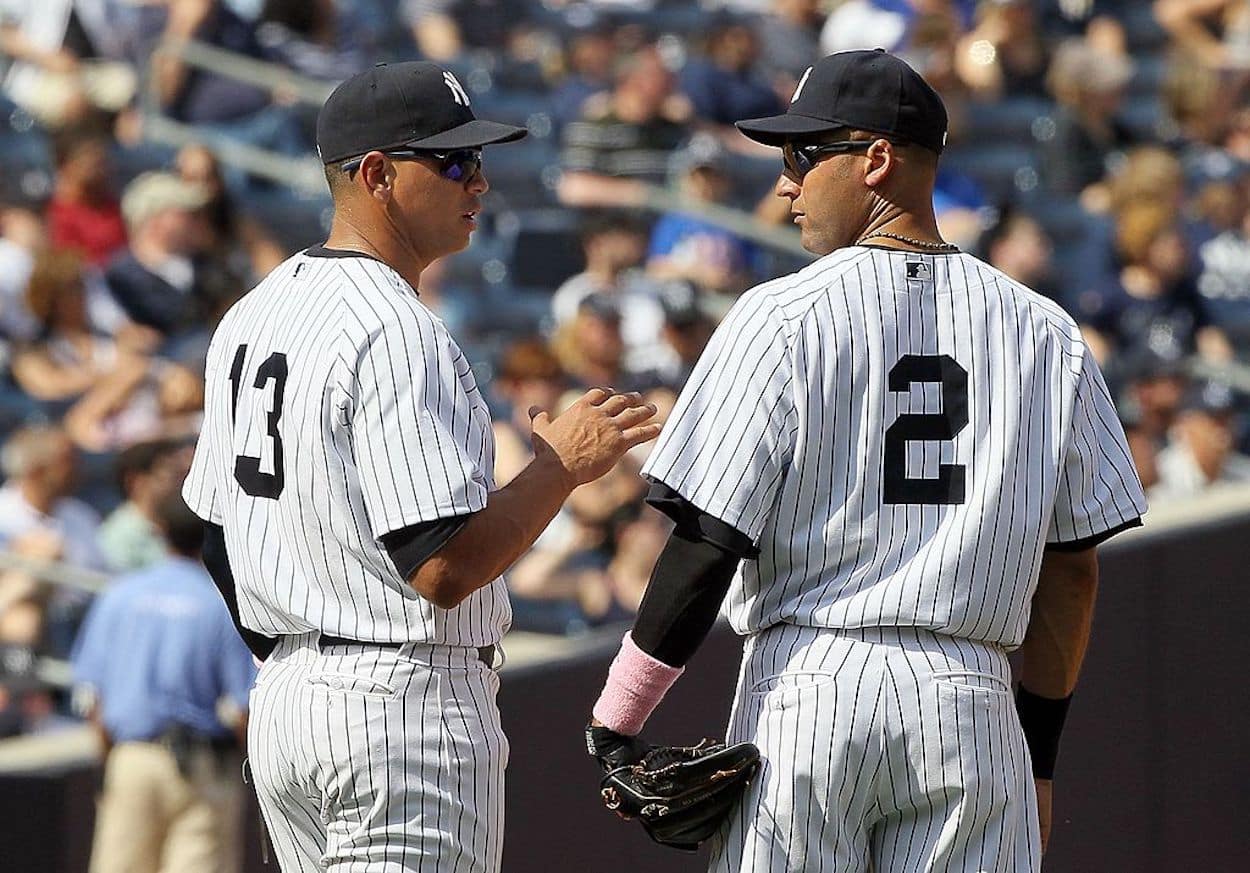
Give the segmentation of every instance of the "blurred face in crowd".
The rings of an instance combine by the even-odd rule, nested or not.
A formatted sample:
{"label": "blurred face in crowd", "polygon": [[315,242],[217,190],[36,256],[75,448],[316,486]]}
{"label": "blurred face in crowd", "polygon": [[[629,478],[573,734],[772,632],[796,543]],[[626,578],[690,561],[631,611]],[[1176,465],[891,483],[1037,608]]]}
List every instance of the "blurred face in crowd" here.
{"label": "blurred face in crowd", "polygon": [[1157,464],[1157,448],[1158,444],[1156,438],[1144,428],[1140,426],[1126,427],[1125,433],[1131,456],[1143,488],[1148,489],[1158,483],[1159,479]]}
{"label": "blurred face in crowd", "polygon": [[574,324],[576,345],[580,353],[588,360],[599,366],[614,368],[619,364],[623,354],[624,346],[621,334],[619,317],[608,317],[583,309],[579,313]]}
{"label": "blurred face in crowd", "polygon": [[1011,224],[1006,234],[996,242],[989,254],[990,263],[1017,281],[1028,284],[1048,271],[1052,254],[1051,245],[1042,228],[1033,220],[1024,215],[1011,219]]}
{"label": "blurred face in crowd", "polygon": [[1185,242],[1179,231],[1174,228],[1170,228],[1153,239],[1147,252],[1147,266],[1164,281],[1169,283],[1178,281],[1185,275],[1187,260],[1187,252]]}
{"label": "blurred face in crowd", "polygon": [[203,384],[199,377],[188,368],[178,365],[169,365],[158,386],[158,406],[163,414],[173,416],[197,412],[203,408]]}
{"label": "blurred face in crowd", "polygon": [[574,72],[592,80],[602,82],[611,79],[612,66],[616,56],[616,47],[609,33],[603,32],[592,32],[575,37],[570,50],[570,66]]}
{"label": "blurred face in crowd", "polygon": [[1233,447],[1233,434],[1229,415],[1197,410],[1186,410],[1177,421],[1176,427],[1181,438],[1193,454],[1194,458],[1209,480],[1216,480],[1222,472],[1224,464]]}
{"label": "blurred face in crowd", "polygon": [[615,112],[626,122],[644,123],[660,116],[665,102],[673,92],[673,76],[654,49],[647,49],[634,56],[620,78],[614,103]]}
{"label": "blurred face in crowd", "polygon": [[180,207],[165,209],[154,215],[145,223],[144,232],[159,242],[166,251],[176,255],[189,256],[196,253],[207,235],[202,226],[204,219],[201,213]]}
{"label": "blurred face in crowd", "polygon": [[749,69],[756,62],[759,52],[759,42],[753,31],[744,25],[736,24],[726,28],[714,36],[709,47],[711,58],[722,68],[733,71],[743,71]]}
{"label": "blurred face in crowd", "polygon": [[35,467],[31,472],[31,476],[37,480],[44,493],[58,497],[67,496],[72,493],[76,476],[76,453],[72,443],[66,435],[60,433],[49,435],[43,462]]}
{"label": "blurred face in crowd", "polygon": [[718,169],[711,167],[697,167],[688,173],[684,181],[685,190],[691,196],[701,201],[708,202],[721,202],[729,195],[729,179]]}
{"label": "blurred face in crowd", "polygon": [[1162,438],[1175,417],[1185,393],[1187,385],[1185,378],[1178,375],[1164,375],[1142,378],[1134,381],[1130,386],[1130,391],[1135,402],[1141,413],[1142,429],[1156,438]]}
{"label": "blurred face in crowd", "polygon": [[217,162],[211,151],[202,146],[194,145],[183,148],[177,155],[176,164],[178,175],[185,181],[202,189],[214,198],[220,195],[224,186]]}
{"label": "blurred face in crowd", "polygon": [[623,228],[610,230],[599,234],[587,241],[585,250],[588,270],[614,275],[641,264],[646,252],[646,241],[641,234]]}
{"label": "blurred face in crowd", "polygon": [[109,193],[110,187],[111,164],[105,141],[90,139],[76,145],[58,172],[59,175],[74,183],[85,195],[101,198]]}

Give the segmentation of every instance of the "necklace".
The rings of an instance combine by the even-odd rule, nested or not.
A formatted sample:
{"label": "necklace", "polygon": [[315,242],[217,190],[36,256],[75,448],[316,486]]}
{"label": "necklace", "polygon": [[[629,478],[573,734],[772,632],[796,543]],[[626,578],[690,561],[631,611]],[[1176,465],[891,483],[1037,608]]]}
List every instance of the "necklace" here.
{"label": "necklace", "polygon": [[879,237],[891,239],[920,248],[944,252],[959,252],[959,247],[953,244],[942,242],[936,242],[921,240],[886,231],[875,231],[859,239],[856,244],[861,244],[864,240]]}

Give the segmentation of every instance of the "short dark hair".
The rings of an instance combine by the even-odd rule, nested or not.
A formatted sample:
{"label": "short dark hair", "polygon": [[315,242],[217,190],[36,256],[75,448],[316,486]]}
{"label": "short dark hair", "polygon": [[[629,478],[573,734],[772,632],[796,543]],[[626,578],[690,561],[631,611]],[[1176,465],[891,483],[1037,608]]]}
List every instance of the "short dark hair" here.
{"label": "short dark hair", "polygon": [[342,170],[339,163],[328,163],[323,166],[324,174],[332,197],[336,196],[348,187],[351,177],[348,173]]}
{"label": "short dark hair", "polygon": [[133,474],[150,472],[160,460],[180,449],[182,445],[178,440],[158,440],[134,444],[121,451],[115,461],[115,473],[117,486],[124,496],[127,492],[127,481]]}
{"label": "short dark hair", "polygon": [[198,557],[201,552],[205,533],[204,523],[187,505],[178,491],[174,491],[159,502],[156,509],[157,522],[171,550],[184,557]]}
{"label": "short dark hair", "polygon": [[580,238],[583,246],[596,238],[612,233],[622,233],[645,237],[649,234],[649,227],[646,221],[636,213],[617,209],[606,209],[587,212],[581,223]]}

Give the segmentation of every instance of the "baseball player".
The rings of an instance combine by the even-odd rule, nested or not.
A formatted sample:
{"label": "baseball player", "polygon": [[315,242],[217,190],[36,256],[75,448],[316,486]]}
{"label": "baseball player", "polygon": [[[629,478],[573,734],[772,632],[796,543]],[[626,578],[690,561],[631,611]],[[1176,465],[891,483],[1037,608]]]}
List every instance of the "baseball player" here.
{"label": "baseball player", "polygon": [[533,415],[535,460],[503,489],[494,490],[492,425],[471,368],[441,320],[419,299],[420,276],[431,261],[467,246],[488,187],[482,167],[482,146],[522,138],[524,129],[474,118],[466,92],[452,74],[429,62],[377,66],[338,85],[319,113],[316,139],[336,208],[328,241],[286,260],[227,313],[214,334],[207,359],[205,424],[183,492],[189,504],[209,526],[205,558],[254,651],[267,656],[252,694],[248,744],[255,786],[282,870],[389,871],[424,869],[462,873],[499,870],[502,843],[503,773],[509,751],[496,706],[495,647],[511,621],[502,571],[531,545],[575,486],[604,474],[630,447],[655,437],[654,408],[634,396],[593,389],[557,418]]}
{"label": "baseball player", "polygon": [[[826,56],[803,75],[786,114],[738,123],[748,137],[782,149],[784,168],[774,192],[788,202],[814,264],[748,291],[728,315],[698,363],[643,471],[653,482],[650,500],[676,520],[632,630],[613,663],[587,735],[591,751],[608,767],[632,761],[646,745],[636,736],[724,606],[733,628],[747,639],[727,739],[758,744],[764,767],[714,842],[713,871],[1037,871],[1050,818],[1050,788],[1059,736],[1087,643],[1097,577],[1096,544],[1139,522],[1146,506],[1110,397],[1074,321],[1057,306],[941,239],[930,203],[948,121],[940,96],[904,62],[880,50]],[[1013,706],[1007,652],[1022,647],[1021,686]]]}

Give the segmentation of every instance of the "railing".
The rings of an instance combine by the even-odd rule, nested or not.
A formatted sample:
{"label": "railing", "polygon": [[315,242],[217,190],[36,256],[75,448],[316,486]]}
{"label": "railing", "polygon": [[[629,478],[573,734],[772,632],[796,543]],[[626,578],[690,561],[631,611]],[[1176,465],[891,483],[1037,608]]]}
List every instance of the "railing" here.
{"label": "railing", "polygon": [[[315,158],[293,160],[287,156],[206,133],[193,126],[177,122],[161,114],[150,76],[143,100],[145,135],[153,141],[177,147],[193,143],[207,145],[227,165],[291,188],[305,195],[325,192],[325,183],[321,165]],[[158,48],[158,52],[176,54],[185,64],[269,90],[285,92],[305,105],[320,106],[332,90],[334,85],[298,74],[283,66],[238,54],[196,41],[165,41]],[[692,202],[666,187],[640,183],[644,195],[641,207],[655,213],[678,211],[693,215],[751,241],[781,251],[805,255],[796,230],[763,225],[750,213],[724,206]]]}

